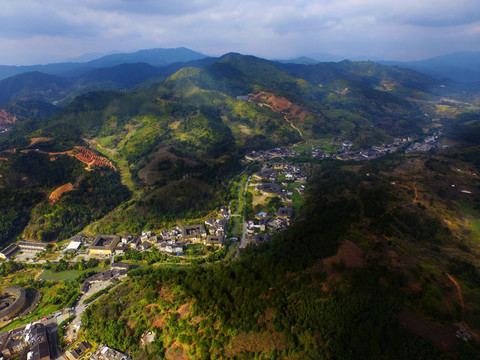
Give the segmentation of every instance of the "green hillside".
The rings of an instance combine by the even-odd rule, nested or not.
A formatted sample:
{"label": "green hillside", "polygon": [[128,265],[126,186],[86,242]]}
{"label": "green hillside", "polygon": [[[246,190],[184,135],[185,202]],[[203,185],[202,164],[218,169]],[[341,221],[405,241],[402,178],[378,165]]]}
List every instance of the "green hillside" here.
{"label": "green hillside", "polygon": [[[460,222],[462,211],[458,201],[472,201],[458,192],[442,193],[441,188],[462,179],[478,192],[478,181],[451,172],[441,173],[433,167],[434,162],[465,168],[473,164],[455,159],[456,151],[430,159],[426,156],[395,156],[365,164],[343,164],[326,163],[318,167],[301,220],[267,244],[246,250],[240,260],[226,265],[221,263],[199,267],[155,267],[130,271],[130,280],[88,309],[83,319],[88,338],[132,354],[137,358],[161,359],[182,356],[186,358],[219,359],[318,359],[327,358],[350,359],[457,359],[475,357],[480,350],[478,343],[457,341],[454,330],[466,323],[473,334],[480,324],[478,301],[478,259],[474,256],[480,249],[478,242],[467,242],[463,233],[470,226]],[[155,332],[155,341],[147,346],[139,346],[140,337],[147,331]],[[464,301],[461,305],[453,279],[460,284]]]}
{"label": "green hillside", "polygon": [[[197,217],[208,212],[226,199],[223,185],[241,165],[239,161],[244,154],[250,151],[309,141],[330,141],[334,138],[349,139],[357,150],[373,145],[392,142],[394,136],[420,136],[436,116],[435,108],[426,101],[412,100],[402,95],[402,91],[387,91],[378,87],[381,82],[396,81],[405,89],[427,91],[427,84],[433,86],[433,80],[415,73],[370,63],[356,63],[344,62],[336,65],[328,64],[294,68],[253,57],[231,53],[220,58],[215,63],[199,68],[183,68],[156,87],[134,92],[94,92],[78,96],[65,107],[47,119],[36,118],[23,121],[0,139],[0,149],[25,148],[36,138],[51,138],[34,146],[44,152],[68,151],[79,145],[86,145],[112,161],[120,174],[122,183],[134,193],[133,198],[116,211],[106,207],[94,218],[86,217],[87,221],[98,220],[98,231],[136,231],[147,225],[158,228],[177,218]],[[45,228],[60,226],[42,221],[37,209],[24,235],[32,236]],[[67,236],[80,229],[80,225],[70,225],[60,234]],[[182,192],[193,185],[199,195],[184,196]],[[139,214],[135,224],[127,224],[131,214]],[[315,83],[322,75],[327,81],[321,84]],[[250,94],[250,101],[236,99]],[[105,215],[105,211],[110,212],[103,221],[97,217]],[[50,217],[54,223],[60,221],[58,217]],[[309,74],[300,73],[301,68]]]}
{"label": "green hillside", "polygon": [[[233,211],[228,237],[242,235],[242,223],[265,209],[274,213],[291,200],[295,220],[269,240],[237,252],[240,242],[230,238],[220,252],[197,243],[181,257],[154,252],[133,252],[117,259],[136,264],[128,278],[89,306],[83,316],[80,336],[96,344],[105,344],[139,359],[471,359],[480,354],[479,232],[480,212],[479,99],[475,92],[443,85],[413,71],[366,62],[348,62],[309,65],[281,64],[232,52],[201,67],[184,67],[164,80],[149,78],[149,65],[137,77],[148,79],[133,90],[84,92],[85,88],[64,92],[64,106],[56,111],[42,103],[16,104],[26,114],[10,131],[0,134],[0,247],[21,239],[59,242],[81,232],[93,237],[99,234],[138,234],[148,229],[156,233],[181,224],[201,224],[225,204]],[[255,175],[266,184],[274,181],[259,174],[267,164],[282,169],[278,153],[294,151],[291,167],[308,175],[299,184],[288,181],[286,172],[278,176],[277,183],[285,183],[281,199],[255,189]],[[283,147],[268,160],[246,162],[244,155],[265,150]],[[61,304],[74,301],[81,277],[63,284],[70,289]],[[118,73],[118,69],[140,68],[135,66],[120,66],[109,74],[132,85],[136,76]],[[25,286],[35,264],[27,264],[19,280]],[[0,268],[12,280],[17,269],[11,265]],[[63,260],[57,267],[79,269],[86,264],[69,264]],[[149,331],[155,335],[152,342],[143,345],[141,340]],[[468,342],[456,337],[459,328],[470,335]]]}

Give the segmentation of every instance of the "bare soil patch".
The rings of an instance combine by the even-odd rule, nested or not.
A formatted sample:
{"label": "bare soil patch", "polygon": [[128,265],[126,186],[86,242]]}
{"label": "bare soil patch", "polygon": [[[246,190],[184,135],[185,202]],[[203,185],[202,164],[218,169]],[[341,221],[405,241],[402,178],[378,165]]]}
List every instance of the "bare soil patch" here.
{"label": "bare soil patch", "polygon": [[17,120],[17,118],[15,114],[11,114],[9,113],[4,109],[0,109],[0,126],[3,127],[7,127],[10,125],[14,124]]}
{"label": "bare soil patch", "polygon": [[173,303],[173,300],[174,296],[173,292],[170,288],[163,286],[162,286],[158,292],[158,295],[162,297],[162,299],[171,303]]}
{"label": "bare soil patch", "polygon": [[166,326],[167,326],[167,324],[162,316],[156,316],[153,321],[151,326],[154,328],[162,328]]}
{"label": "bare soil patch", "polygon": [[350,240],[346,240],[340,247],[338,251],[338,255],[345,265],[348,267],[360,268],[364,266],[364,251],[360,247]]}
{"label": "bare soil patch", "polygon": [[252,200],[252,206],[261,205],[265,204],[267,197],[263,195],[253,195]]}
{"label": "bare soil patch", "polygon": [[338,264],[343,262],[346,267],[356,268],[360,268],[364,266],[364,261],[365,253],[360,247],[350,240],[345,240],[340,246],[336,255],[330,257],[323,260],[323,265],[329,269],[334,263]]}
{"label": "bare soil patch", "polygon": [[73,190],[73,185],[70,183],[68,183],[61,186],[56,189],[50,194],[49,199],[52,202],[57,201],[62,195],[69,192]]}
{"label": "bare soil patch", "polygon": [[283,97],[278,97],[270,93],[266,92],[261,92],[257,94],[250,97],[251,100],[261,105],[265,105],[269,107],[274,111],[279,113],[283,113],[288,121],[294,126],[293,123],[294,119],[296,123],[302,124],[306,116],[313,113],[308,110],[303,108],[298,105],[291,102],[287,99]]}
{"label": "bare soil patch", "polygon": [[284,350],[289,348],[290,344],[285,334],[276,332],[266,332],[262,333],[250,333],[248,334],[242,333],[234,337],[230,342],[225,351],[226,356],[229,357],[239,356],[243,351],[254,352],[268,352],[275,349],[278,350]]}
{"label": "bare soil patch", "polygon": [[456,329],[453,325],[449,324],[442,325],[429,320],[424,319],[411,311],[406,309],[398,314],[398,319],[401,324],[405,326],[414,333],[423,338],[431,340],[436,347],[442,350],[447,350],[453,347],[457,342],[456,333]]}
{"label": "bare soil patch", "polygon": [[184,318],[188,316],[190,314],[191,310],[191,302],[187,302],[178,309],[178,311],[177,311],[180,317],[180,318]]}
{"label": "bare soil patch", "polygon": [[239,125],[239,128],[242,133],[246,135],[251,135],[252,133],[251,131],[247,126],[243,125]]}
{"label": "bare soil patch", "polygon": [[170,347],[166,350],[165,357],[165,359],[170,360],[188,360],[189,358],[188,354],[187,354],[186,350],[181,347],[175,345]]}
{"label": "bare soil patch", "polygon": [[39,143],[48,142],[54,139],[50,137],[32,137],[30,141],[30,146],[33,146]]}

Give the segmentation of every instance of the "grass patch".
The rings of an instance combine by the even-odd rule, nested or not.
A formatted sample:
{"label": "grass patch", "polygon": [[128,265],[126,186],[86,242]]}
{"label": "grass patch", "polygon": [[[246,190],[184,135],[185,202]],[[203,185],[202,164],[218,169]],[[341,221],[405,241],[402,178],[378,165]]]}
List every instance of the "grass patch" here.
{"label": "grass patch", "polygon": [[292,190],[293,194],[291,197],[295,210],[298,211],[302,209],[303,208],[304,200],[304,196],[300,195],[296,189],[295,191],[295,187],[292,187]]}
{"label": "grass patch", "polygon": [[230,218],[231,226],[231,235],[236,237],[241,238],[243,230],[242,218],[240,217],[232,217]]}
{"label": "grass patch", "polygon": [[[117,153],[113,153],[105,149],[103,149],[95,145],[94,150],[100,153],[114,162],[118,169],[120,173],[122,184],[126,186],[131,191],[135,194],[135,186],[132,178],[127,160],[121,156]],[[103,146],[101,142],[105,142],[105,138],[95,138],[96,141]]]}
{"label": "grass patch", "polygon": [[238,189],[238,206],[234,213],[234,214],[239,215],[243,215],[243,213],[245,205],[245,193],[244,195],[245,187],[246,183],[248,179],[248,175],[244,174],[239,182]]}
{"label": "grass patch", "polygon": [[460,201],[458,204],[460,210],[464,215],[471,227],[478,239],[479,237],[480,239],[480,212],[474,209],[472,204],[467,202]]}
{"label": "grass patch", "polygon": [[102,270],[98,267],[89,269],[81,270],[68,270],[59,272],[55,272],[51,270],[45,270],[40,274],[39,279],[41,280],[54,281],[73,280],[78,276],[86,272],[90,272],[93,271],[98,272]]}
{"label": "grass patch", "polygon": [[299,144],[294,146],[293,146],[292,150],[296,151],[301,153],[306,151],[309,152],[312,150],[312,146],[316,146],[318,148],[322,149],[323,152],[329,153],[333,152],[337,150],[336,147],[331,144],[332,140],[330,139],[309,139],[308,142]]}
{"label": "grass patch", "polygon": [[0,277],[0,288],[3,289],[8,287],[15,286],[23,287],[28,284],[32,282],[40,271],[39,269],[33,268],[27,268],[15,272],[15,273],[4,277]]}

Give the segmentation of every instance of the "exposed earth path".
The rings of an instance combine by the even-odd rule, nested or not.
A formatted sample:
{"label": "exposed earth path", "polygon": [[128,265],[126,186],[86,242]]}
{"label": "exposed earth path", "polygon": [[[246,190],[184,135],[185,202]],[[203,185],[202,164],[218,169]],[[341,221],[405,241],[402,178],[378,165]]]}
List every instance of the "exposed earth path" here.
{"label": "exposed earth path", "polygon": [[[303,135],[300,129],[295,126],[292,121],[289,120],[287,116],[288,115],[283,112],[282,112],[284,116],[285,121],[288,122],[291,126],[293,128],[297,131],[298,131],[299,135],[303,138]],[[269,104],[264,102],[264,103],[260,104],[269,107],[271,110],[277,112],[273,107],[273,106]]]}
{"label": "exposed earth path", "polygon": [[462,308],[462,322],[464,321],[465,311],[464,301],[463,298],[460,285],[458,282],[451,274],[447,273],[447,275],[450,280],[456,286],[460,302],[461,302]]}
{"label": "exposed earth path", "polygon": [[414,182],[413,185],[415,195],[414,202],[415,203],[419,202],[418,201],[418,190],[416,186],[416,182]]}
{"label": "exposed earth path", "polygon": [[286,114],[285,113],[284,118],[291,126],[293,128],[298,131],[299,135],[303,138],[303,135],[300,129],[295,126],[292,121],[289,120]]}

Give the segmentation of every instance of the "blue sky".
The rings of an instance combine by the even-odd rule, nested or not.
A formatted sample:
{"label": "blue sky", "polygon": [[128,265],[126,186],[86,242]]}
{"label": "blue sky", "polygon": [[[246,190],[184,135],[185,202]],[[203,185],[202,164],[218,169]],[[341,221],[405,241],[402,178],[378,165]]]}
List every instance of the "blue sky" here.
{"label": "blue sky", "polygon": [[197,0],[0,0],[1,9],[0,16],[0,64],[32,64],[53,62],[92,52],[131,51],[149,48],[164,48],[184,46],[209,55],[219,55],[232,51],[268,58],[287,58],[318,53],[329,53],[347,57],[361,56],[386,59],[405,60],[421,59],[463,50],[480,51],[480,0],[265,0],[259,1]]}

